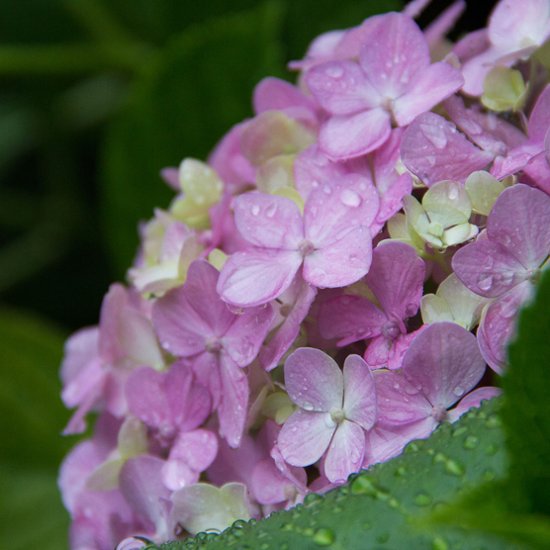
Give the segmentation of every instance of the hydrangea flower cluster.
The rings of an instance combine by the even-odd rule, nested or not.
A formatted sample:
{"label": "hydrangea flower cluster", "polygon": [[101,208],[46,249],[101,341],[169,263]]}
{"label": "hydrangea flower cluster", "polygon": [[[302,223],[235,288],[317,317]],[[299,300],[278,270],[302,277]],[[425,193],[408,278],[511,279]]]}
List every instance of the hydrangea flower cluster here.
{"label": "hydrangea flower cluster", "polygon": [[[173,202],[142,227],[140,253],[128,273],[128,285],[114,284],[104,298],[98,327],[82,329],[68,340],[62,370],[64,404],[76,409],[65,431],[69,434],[84,432],[88,414],[96,416],[91,437],[78,444],[64,460],[59,478],[64,502],[72,517],[71,548],[110,549],[128,536],[161,542],[206,530],[222,530],[238,519],[259,518],[301,502],[309,492],[324,492],[344,482],[351,473],[396,456],[413,439],[426,437],[442,422],[449,422],[498,393],[496,378],[506,367],[506,344],[513,336],[518,309],[529,297],[550,252],[550,86],[539,48],[550,35],[549,0],[500,0],[486,27],[452,44],[444,38],[465,5],[459,1],[423,32],[413,20],[428,1],[415,0],[402,12],[371,17],[355,28],[324,34],[313,42],[304,59],[290,65],[300,73],[297,85],[266,77],[254,90],[254,116],[232,127],[205,163],[191,158],[161,173],[176,193]],[[138,539],[126,539],[120,547],[138,547]]]}

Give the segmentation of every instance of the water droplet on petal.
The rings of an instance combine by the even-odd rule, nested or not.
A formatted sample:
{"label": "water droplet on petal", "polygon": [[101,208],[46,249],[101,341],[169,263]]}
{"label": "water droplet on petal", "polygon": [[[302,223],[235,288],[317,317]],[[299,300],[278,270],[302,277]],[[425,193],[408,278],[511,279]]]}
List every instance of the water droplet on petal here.
{"label": "water droplet on petal", "polygon": [[337,79],[342,77],[344,73],[344,72],[341,66],[337,65],[330,65],[325,69],[325,73],[328,77]]}
{"label": "water droplet on petal", "polygon": [[354,191],[350,189],[346,189],[341,192],[340,198],[341,202],[346,206],[353,207],[357,207],[361,204],[362,200],[360,196]]}
{"label": "water droplet on petal", "polygon": [[313,536],[313,541],[319,546],[325,547],[330,546],[334,543],[335,539],[334,532],[327,528],[322,528],[317,530]]}
{"label": "water droplet on petal", "polygon": [[486,291],[490,290],[493,284],[493,276],[489,273],[481,273],[478,278],[477,282],[480,289],[484,291]]}
{"label": "water droplet on petal", "polygon": [[265,213],[268,218],[273,218],[277,210],[277,208],[276,204],[273,204],[269,206]]}
{"label": "water droplet on petal", "polygon": [[453,390],[453,394],[458,397],[462,396],[463,395],[465,390],[460,386],[456,386]]}
{"label": "water droplet on petal", "polygon": [[251,214],[254,216],[258,216],[260,212],[260,206],[258,205],[253,205],[251,209]]}

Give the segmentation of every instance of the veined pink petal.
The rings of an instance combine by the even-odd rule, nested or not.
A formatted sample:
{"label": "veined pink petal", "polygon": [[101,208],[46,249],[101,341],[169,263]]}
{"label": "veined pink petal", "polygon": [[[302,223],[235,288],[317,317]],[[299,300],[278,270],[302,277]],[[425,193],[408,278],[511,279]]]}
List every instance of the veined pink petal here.
{"label": "veined pink petal", "polygon": [[328,480],[334,483],[338,483],[345,482],[350,474],[357,472],[361,469],[363,461],[365,449],[365,435],[363,429],[357,424],[344,419],[337,427],[329,447],[324,463],[324,472]]}
{"label": "veined pink petal", "polygon": [[488,386],[484,387],[478,388],[468,394],[452,409],[448,413],[449,422],[454,422],[460,418],[465,413],[472,408],[476,408],[480,406],[482,401],[489,400],[502,394],[502,390],[497,387]]}
{"label": "veined pink petal", "polygon": [[292,301],[288,303],[283,302],[283,307],[290,307],[290,310],[281,324],[275,331],[271,338],[260,351],[259,359],[264,369],[269,371],[276,367],[283,356],[288,350],[299,334],[300,327],[308,313],[311,305],[317,293],[316,289],[312,287],[300,278],[297,277],[287,292],[292,294]]}
{"label": "veined pink petal", "polygon": [[342,373],[336,362],[327,354],[316,348],[300,348],[289,356],[284,366],[285,386],[288,393],[293,402],[306,411],[328,412],[333,408],[341,409],[343,400],[343,380]]}
{"label": "veined pink petal", "polygon": [[388,112],[381,108],[375,108],[350,115],[336,115],[329,118],[321,128],[318,144],[321,149],[331,160],[340,161],[360,156],[374,150],[386,141],[391,131],[390,116]]}
{"label": "veined pink petal", "polygon": [[427,111],[462,87],[464,81],[459,70],[444,62],[439,62],[426,67],[415,79],[410,87],[405,94],[394,100],[393,111],[396,121],[400,126],[404,126],[412,122],[415,117]]}
{"label": "veined pink petal", "polygon": [[303,224],[300,212],[296,204],[291,200],[285,197],[256,192],[242,194],[234,200],[235,222],[238,230],[246,240],[255,246],[272,249],[295,250],[303,238]]}
{"label": "veined pink petal", "polygon": [[471,141],[482,149],[494,155],[505,155],[508,150],[519,146],[525,142],[526,137],[521,130],[499,117],[496,113],[488,112],[483,112],[477,104],[470,107],[466,107],[462,98],[458,94],[445,99],[444,106],[450,118],[457,126]]}
{"label": "veined pink petal", "polygon": [[310,412],[302,410],[298,410],[290,416],[284,424],[279,434],[277,444],[285,461],[294,466],[308,466],[320,459],[328,447],[336,428],[336,424],[332,420],[329,413],[321,412]]}
{"label": "veined pink petal", "polygon": [[320,185],[329,184],[345,175],[348,171],[343,164],[331,161],[321,152],[315,143],[297,155],[294,162],[294,173],[297,189],[304,199],[307,199],[311,191]]}
{"label": "veined pink petal", "polygon": [[343,408],[346,418],[356,423],[364,429],[370,430],[376,421],[376,408],[377,410],[374,380],[371,372],[363,359],[358,355],[349,355],[345,361],[343,370],[344,386],[344,399]]}
{"label": "veined pink petal", "polygon": [[477,332],[477,339],[482,356],[492,369],[501,374],[507,362],[506,347],[515,333],[516,317],[519,309],[532,293],[533,286],[528,280],[517,286],[484,308]]}
{"label": "veined pink petal", "polygon": [[[506,248],[488,237],[469,244],[458,250],[453,257],[452,262],[453,269],[459,279],[473,292],[481,296],[492,298],[500,296],[528,277],[528,274],[523,264],[519,262],[516,254],[519,250]],[[513,224],[513,218],[508,218],[509,223]],[[520,246],[526,246],[522,242]]]}
{"label": "veined pink petal", "polygon": [[367,77],[382,97],[388,97],[394,99],[402,95],[409,89],[411,82],[426,70],[430,62],[429,50],[423,33],[411,18],[399,13],[390,13],[369,18],[364,24],[364,40],[360,55],[360,64]]}
{"label": "veined pink petal", "polygon": [[373,374],[375,383],[378,407],[378,415],[377,424],[390,427],[400,427],[418,422],[430,416],[432,412],[432,406],[423,393],[405,377],[401,371],[376,370]]}
{"label": "veined pink petal", "polygon": [[255,359],[264,340],[270,328],[274,316],[273,307],[269,304],[266,305],[253,308],[248,308],[241,314],[235,316],[235,320],[223,338],[223,346],[225,350],[237,364],[240,368],[248,365]]}
{"label": "veined pink petal", "polygon": [[239,446],[243,433],[246,419],[249,393],[248,381],[245,373],[237,365],[229,356],[222,355],[220,363],[221,395],[221,401],[218,410],[218,416],[220,427],[220,435],[225,438],[230,446],[234,448]]}
{"label": "veined pink petal", "polygon": [[441,322],[430,325],[416,336],[405,354],[403,362],[403,374],[413,386],[418,386],[434,408],[441,408],[446,409],[468,392],[479,382],[485,371],[485,363],[480,353],[475,337],[459,325],[449,322]]}
{"label": "veined pink petal", "polygon": [[315,249],[323,248],[341,240],[354,227],[369,227],[374,220],[379,208],[379,194],[369,178],[358,174],[348,174],[331,183],[320,186],[312,190],[305,205],[304,214],[305,238],[314,245]]}
{"label": "veined pink petal", "polygon": [[502,52],[494,47],[490,47],[484,51],[465,61],[462,67],[462,72],[465,82],[462,90],[465,94],[476,97],[483,95],[483,84],[486,76],[497,63]]}
{"label": "veined pink petal", "polygon": [[424,35],[430,48],[435,48],[441,44],[447,34],[451,31],[466,8],[466,4],[465,0],[456,0],[431,22],[424,30]]}
{"label": "veined pink petal", "polygon": [[332,115],[348,115],[379,106],[382,99],[378,93],[372,86],[357,63],[345,60],[347,61],[331,61],[318,65],[306,72],[306,84],[313,95],[324,109]]}
{"label": "veined pink petal", "polygon": [[197,380],[202,387],[207,388],[210,394],[212,402],[212,407],[216,408],[219,404],[221,393],[221,384],[219,372],[219,354],[217,353],[205,351],[192,359],[191,365],[197,379]]}
{"label": "veined pink petal", "polygon": [[193,470],[200,473],[209,467],[216,457],[218,450],[218,441],[216,436],[213,432],[203,429],[198,429],[188,432],[184,432],[179,434],[170,451],[170,459],[177,459],[182,461],[186,464]]}
{"label": "veined pink petal", "polygon": [[506,248],[521,262],[526,269],[538,268],[548,255],[550,248],[550,198],[546,193],[522,184],[518,184],[504,190],[498,198],[489,216],[487,224],[487,231],[490,239]]}
{"label": "veined pink petal", "polygon": [[422,296],[425,271],[425,264],[417,255],[415,250],[407,244],[395,241],[389,241],[378,245],[374,250],[372,265],[365,279],[369,287],[373,292],[384,311],[389,318],[404,319],[414,316],[418,310]]}
{"label": "veined pink petal", "polygon": [[471,172],[485,168],[491,161],[493,157],[490,153],[482,151],[466,139],[462,134],[458,133],[455,126],[440,116],[433,113],[424,113],[416,118],[406,130],[403,136],[401,150],[402,159],[405,166],[428,186],[443,180],[453,180],[464,181]]}
{"label": "veined pink petal", "polygon": [[543,142],[550,126],[550,85],[548,84],[540,94],[534,107],[533,108],[529,117],[528,130],[529,139],[541,143]]}
{"label": "veined pink petal", "polygon": [[264,304],[279,296],[288,288],[302,263],[302,257],[299,251],[263,249],[258,248],[233,254],[226,262],[221,272],[217,289],[222,299],[231,304],[244,307],[251,307]]}
{"label": "veined pink petal", "polygon": [[366,298],[355,295],[343,295],[328,300],[321,305],[318,322],[322,338],[331,339],[338,338],[338,346],[344,346],[356,341],[377,336],[387,319],[382,311]]}
{"label": "veined pink petal", "polygon": [[[260,504],[275,504],[285,502],[289,500],[289,495],[299,490],[295,484],[278,469],[273,460],[270,458],[261,461],[255,467],[250,481],[253,494]],[[306,474],[304,470],[300,468],[291,467],[293,471],[303,479],[302,484],[306,481]]]}
{"label": "veined pink petal", "polygon": [[339,241],[334,242],[314,252],[304,258],[303,276],[306,281],[319,288],[339,288],[356,282],[367,273],[371,264],[372,252],[372,244],[370,232],[365,226],[356,226],[350,228],[349,232],[341,237]]}
{"label": "veined pink petal", "polygon": [[[524,172],[533,182],[536,186],[550,196],[550,163],[548,159],[548,155],[544,149],[542,149],[536,156],[532,158],[528,165],[524,167]],[[547,135],[550,136],[550,131]]]}
{"label": "veined pink petal", "polygon": [[400,426],[388,426],[377,425],[366,434],[366,448],[365,459],[363,467],[367,467],[377,463],[383,462],[400,454],[405,446],[413,440],[427,438],[437,426],[437,421],[430,416],[414,422]]}
{"label": "veined pink petal", "polygon": [[316,122],[315,112],[317,108],[313,100],[304,94],[300,89],[286,81],[272,77],[268,77],[261,80],[254,89],[253,103],[256,114],[271,110],[276,110],[285,112],[295,119],[312,124]]}

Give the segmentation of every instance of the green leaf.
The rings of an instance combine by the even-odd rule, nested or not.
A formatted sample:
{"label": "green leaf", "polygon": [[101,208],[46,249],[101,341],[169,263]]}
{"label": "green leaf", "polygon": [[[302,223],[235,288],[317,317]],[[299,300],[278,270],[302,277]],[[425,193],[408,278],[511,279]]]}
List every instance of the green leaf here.
{"label": "green leaf", "polygon": [[509,367],[503,379],[503,387],[506,398],[502,412],[502,418],[506,428],[507,442],[511,457],[510,479],[525,495],[525,510],[550,516],[550,401],[548,397],[548,361],[550,357],[550,271],[546,269],[539,284],[535,300],[520,312],[517,339],[509,346]]}
{"label": "green leaf", "polygon": [[172,41],[137,83],[128,106],[110,129],[104,147],[104,167],[105,231],[113,255],[121,274],[127,268],[135,252],[138,242],[136,226],[139,220],[151,217],[155,206],[166,206],[173,195],[159,177],[160,168],[176,165],[186,156],[204,158],[221,136],[235,123],[251,114],[250,99],[253,87],[262,76],[275,73],[280,66],[277,39],[280,16],[279,3],[266,3],[250,12],[212,21],[190,29]]}
{"label": "green leaf", "polygon": [[496,413],[498,403],[494,401],[468,412],[457,424],[444,424],[427,440],[412,443],[401,456],[372,468],[353,478],[348,485],[327,493],[324,497],[317,495],[308,496],[304,504],[287,511],[275,513],[260,522],[238,522],[218,536],[201,534],[189,541],[168,543],[160,547],[166,550],[176,550],[182,548],[229,548],[270,550],[284,548],[317,549],[321,547],[350,550],[369,549],[445,550],[455,548],[460,543],[462,548],[511,549],[518,547],[493,537],[445,527],[429,531],[425,529],[424,519],[429,512],[452,500],[456,495],[473,488],[485,480],[502,478],[505,474],[507,460],[503,445],[503,434]]}

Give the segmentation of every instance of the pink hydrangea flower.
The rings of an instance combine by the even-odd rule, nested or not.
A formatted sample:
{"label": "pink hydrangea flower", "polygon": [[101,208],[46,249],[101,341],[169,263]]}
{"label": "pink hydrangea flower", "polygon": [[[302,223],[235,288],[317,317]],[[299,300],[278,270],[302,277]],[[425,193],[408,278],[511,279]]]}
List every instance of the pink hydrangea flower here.
{"label": "pink hydrangea flower", "polygon": [[500,372],[506,362],[505,347],[513,333],[516,311],[531,293],[532,283],[550,253],[550,197],[541,191],[522,184],[518,184],[503,191],[496,201],[488,217],[486,234],[457,251],[453,257],[452,265],[457,276],[474,293],[495,300],[484,308],[478,332],[478,340],[485,359],[492,368]]}
{"label": "pink hydrangea flower", "polygon": [[273,313],[270,305],[247,309],[241,314],[232,313],[224,302],[220,300],[216,292],[219,272],[207,262],[198,260],[191,265],[186,283],[182,287],[172,290],[156,302],[153,312],[153,320],[163,347],[175,356],[188,359],[198,378],[209,390],[218,413],[221,434],[233,446],[238,446],[244,428],[248,398],[248,382],[245,374],[241,369],[249,365],[255,358],[271,324]]}
{"label": "pink hydrangea flower", "polygon": [[330,482],[343,482],[352,473],[359,470],[365,453],[365,430],[371,429],[376,419],[376,400],[372,375],[366,364],[359,356],[351,355],[345,360],[343,372],[331,357],[316,348],[301,348],[290,356],[285,364],[285,385],[291,399],[299,408],[284,424],[278,439],[278,446],[283,457],[289,464],[296,466],[306,466],[316,462],[326,453],[323,471]]}
{"label": "pink hydrangea flower", "polygon": [[423,262],[412,247],[400,242],[391,241],[379,244],[374,251],[372,267],[364,280],[378,302],[379,307],[366,297],[355,295],[342,295],[329,300],[322,305],[319,317],[319,325],[322,336],[329,339],[337,338],[339,345],[344,346],[359,340],[372,339],[365,353],[365,360],[371,368],[387,367],[391,369],[400,368],[403,354],[408,347],[411,336],[407,334],[405,320],[417,313],[422,295],[425,267]]}
{"label": "pink hydrangea flower", "polygon": [[392,119],[399,126],[407,125],[418,115],[428,110],[460,88],[463,82],[460,72],[447,63],[439,62],[431,65],[427,42],[418,27],[407,15],[392,13],[370,18],[363,24],[361,38],[364,44],[359,57],[359,64],[352,61],[333,61],[316,66],[307,72],[306,79],[308,87],[324,109],[331,115],[320,131],[319,145],[328,157],[338,161],[362,155],[376,149],[390,136]]}
{"label": "pink hydrangea flower", "polygon": [[349,176],[332,185],[324,185],[312,190],[306,202],[303,218],[297,205],[288,198],[255,192],[245,194],[236,198],[234,205],[236,225],[243,237],[252,245],[249,249],[233,254],[223,267],[217,288],[221,297],[230,304],[247,307],[266,303],[280,296],[291,284],[301,266],[303,279],[315,287],[341,287],[356,281],[369,270],[371,259],[371,236],[368,228],[378,211],[378,195],[369,180],[360,177]]}

